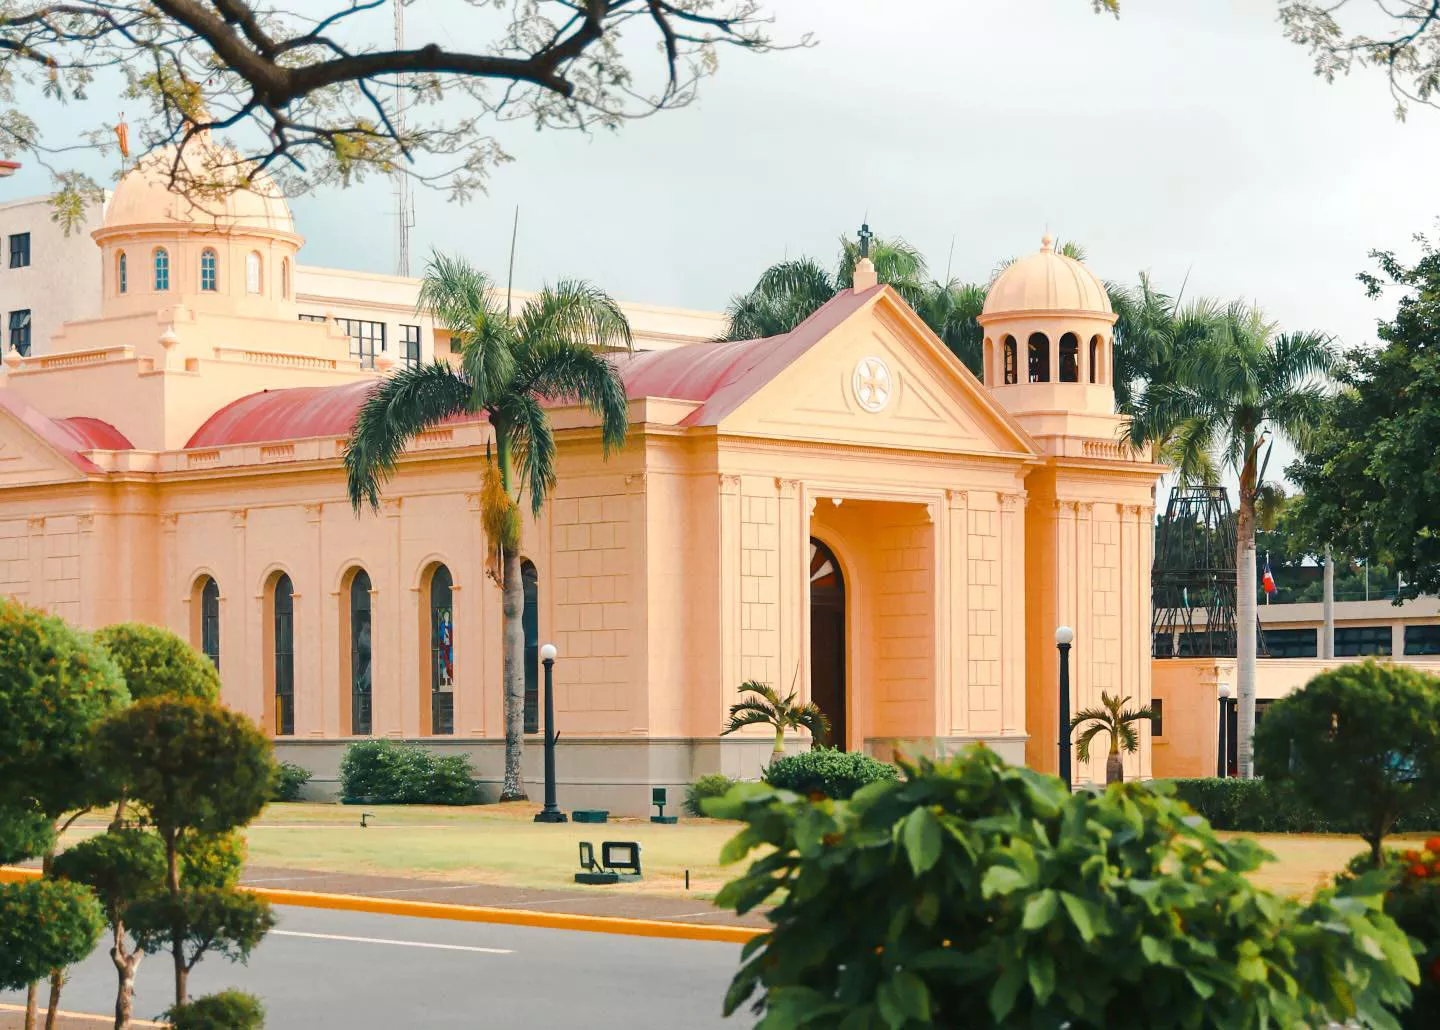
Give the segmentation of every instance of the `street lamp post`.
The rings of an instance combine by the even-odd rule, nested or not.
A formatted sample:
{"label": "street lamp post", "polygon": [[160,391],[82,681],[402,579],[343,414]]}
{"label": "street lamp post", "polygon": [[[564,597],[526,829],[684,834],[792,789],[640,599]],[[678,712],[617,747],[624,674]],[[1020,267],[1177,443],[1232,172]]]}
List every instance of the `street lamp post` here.
{"label": "street lamp post", "polygon": [[544,667],[544,712],[545,722],[544,769],[545,781],[543,810],[534,816],[534,821],[542,823],[567,823],[567,814],[558,808],[556,796],[555,753],[556,737],[554,717],[553,682],[553,669],[557,654],[556,646],[547,643],[541,647],[540,654]]}
{"label": "street lamp post", "polygon": [[1228,712],[1230,689],[1227,683],[1221,682],[1218,687],[1219,707],[1218,752],[1218,768],[1217,773],[1221,778],[1228,776],[1228,753],[1227,740]]}
{"label": "street lamp post", "polygon": [[1069,664],[1069,655],[1075,632],[1069,626],[1059,626],[1055,632],[1055,640],[1059,653],[1059,773],[1068,791],[1072,788],[1071,752]]}

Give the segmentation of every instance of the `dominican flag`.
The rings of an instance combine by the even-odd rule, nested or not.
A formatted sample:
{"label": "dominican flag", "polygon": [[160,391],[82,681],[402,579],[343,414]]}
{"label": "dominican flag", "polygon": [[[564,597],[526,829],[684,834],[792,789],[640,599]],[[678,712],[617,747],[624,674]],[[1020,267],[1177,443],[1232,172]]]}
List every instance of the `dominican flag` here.
{"label": "dominican flag", "polygon": [[1272,573],[1268,554],[1267,553],[1262,580],[1262,586],[1267,595],[1272,595],[1276,593],[1277,589],[1276,583]]}

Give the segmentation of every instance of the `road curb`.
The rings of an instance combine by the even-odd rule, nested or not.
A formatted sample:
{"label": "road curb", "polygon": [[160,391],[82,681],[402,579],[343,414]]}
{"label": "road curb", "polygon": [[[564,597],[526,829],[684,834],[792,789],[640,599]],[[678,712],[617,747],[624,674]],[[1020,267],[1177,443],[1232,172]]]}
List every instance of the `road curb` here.
{"label": "road curb", "polygon": [[[78,1020],[113,1025],[114,1019],[114,1014],[107,1015],[76,1012],[64,1010],[57,1010],[57,1017],[68,1020]],[[171,1024],[149,1021],[132,1017],[130,1023],[131,1027],[144,1028],[160,1028],[160,1030],[168,1030]],[[0,1013],[24,1013],[26,1009],[24,1005],[0,1003]]]}
{"label": "road curb", "polygon": [[[765,931],[756,928],[725,925],[709,925],[657,920],[633,919],[517,909],[471,906],[380,898],[359,895],[333,894],[258,887],[245,887],[256,895],[278,905],[468,922],[487,923],[657,938],[732,943],[746,943]],[[0,866],[0,882],[16,882],[40,877],[39,870]]]}

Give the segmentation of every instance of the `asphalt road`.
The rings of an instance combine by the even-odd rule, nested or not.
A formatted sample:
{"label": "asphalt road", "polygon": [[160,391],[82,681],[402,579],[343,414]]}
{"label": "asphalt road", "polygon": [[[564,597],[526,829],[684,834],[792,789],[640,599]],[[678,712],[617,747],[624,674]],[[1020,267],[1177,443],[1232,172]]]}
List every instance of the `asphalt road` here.
{"label": "asphalt road", "polygon": [[[278,926],[258,947],[247,968],[207,956],[191,974],[192,997],[233,986],[260,996],[268,1007],[267,1030],[439,1028],[561,1028],[565,1030],[745,1028],[753,1024],[748,1018],[721,1019],[721,1001],[739,958],[741,946],[285,907],[277,907]],[[107,953],[99,950],[74,970],[62,996],[62,1008],[75,1012],[113,1013],[115,974]],[[135,1016],[154,1019],[167,1007],[173,989],[168,955],[147,956],[139,969]],[[0,1001],[24,1003],[22,994],[0,992]]]}

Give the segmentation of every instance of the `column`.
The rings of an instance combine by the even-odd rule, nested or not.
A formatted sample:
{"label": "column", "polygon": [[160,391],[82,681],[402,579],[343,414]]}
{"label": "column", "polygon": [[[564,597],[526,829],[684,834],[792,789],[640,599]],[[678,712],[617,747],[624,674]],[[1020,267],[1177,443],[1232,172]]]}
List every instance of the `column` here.
{"label": "column", "polygon": [[1001,494],[1000,560],[999,571],[1002,583],[1002,624],[1000,636],[1001,671],[1001,729],[1003,733],[1024,732],[1025,656],[1025,628],[1024,511],[1026,495],[1023,491]]}
{"label": "column", "polygon": [[716,727],[723,728],[733,694],[740,681],[740,595],[741,565],[740,529],[741,515],[740,476],[721,473],[719,477],[719,523],[720,553],[719,576],[720,605],[720,691]]}
{"label": "column", "polygon": [[943,562],[948,599],[949,678],[943,686],[949,700],[948,719],[944,724],[951,735],[964,734],[970,726],[969,695],[969,603],[968,550],[969,494],[963,490],[946,490],[945,495],[946,510],[945,527],[947,546]]}
{"label": "column", "polygon": [[[260,654],[263,638],[263,583],[253,603],[247,603],[250,593],[246,535],[247,509],[231,510],[233,558],[233,583],[221,583],[221,657],[222,693],[227,701],[269,730],[272,722],[267,716],[268,709],[264,702],[264,656]],[[230,595],[238,600],[235,606],[227,605]]]}
{"label": "column", "polygon": [[[419,591],[411,588],[401,564],[401,499],[397,497],[382,498],[381,508],[388,559],[389,580],[384,612],[372,611],[372,621],[397,628],[399,645],[390,658],[392,674],[388,679],[374,678],[375,688],[386,682],[391,688],[383,695],[372,687],[372,728],[376,736],[398,737],[418,735],[421,729],[417,712],[423,701],[428,710],[430,682],[420,677],[421,666],[417,647],[429,645],[415,640],[421,623],[419,614],[406,611],[405,599],[415,597]],[[418,692],[418,696],[406,698],[407,688]]]}
{"label": "column", "polygon": [[[778,658],[782,681],[797,681],[797,672],[806,664],[800,647],[802,618],[808,621],[808,598],[802,598],[801,586],[808,578],[808,547],[802,547],[799,480],[776,477],[775,482],[778,496],[777,523],[777,541],[779,568],[778,637]],[[809,700],[808,684],[799,687],[802,699]]]}
{"label": "column", "polygon": [[[295,639],[297,654],[297,694],[300,681],[305,684],[304,704],[297,706],[296,736],[323,737],[329,721],[329,711],[335,704],[337,670],[334,637],[339,625],[338,610],[331,612],[329,605],[338,595],[324,584],[323,539],[321,528],[324,504],[312,503],[303,505],[307,523],[308,546],[314,559],[310,576],[312,584],[307,591],[312,597],[306,635],[300,635],[298,624]],[[300,607],[297,603],[297,620]]]}

